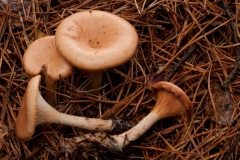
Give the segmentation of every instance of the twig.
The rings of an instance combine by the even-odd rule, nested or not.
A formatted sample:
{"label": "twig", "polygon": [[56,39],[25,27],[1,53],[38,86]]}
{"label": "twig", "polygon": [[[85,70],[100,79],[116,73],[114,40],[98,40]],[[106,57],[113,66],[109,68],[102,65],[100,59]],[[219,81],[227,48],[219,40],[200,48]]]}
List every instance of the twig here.
{"label": "twig", "polygon": [[[221,89],[226,89],[226,88],[229,84],[233,78],[237,71],[239,65],[240,55],[240,47],[238,46],[236,46],[236,59],[233,70],[232,71],[229,75],[229,77],[225,80],[221,86]],[[238,36],[237,38],[236,26],[235,24],[231,19],[230,24],[232,30],[233,38],[233,39],[235,43],[239,43]],[[225,10],[227,16],[230,20],[232,17],[232,15],[228,9],[227,5],[225,1],[226,0],[221,0],[223,5],[223,7]]]}
{"label": "twig", "polygon": [[240,142],[240,135],[238,135],[236,139],[230,148],[228,152],[224,155],[223,160],[228,160],[230,155],[232,154],[235,148],[238,143],[239,140]]}
{"label": "twig", "polygon": [[[0,15],[7,16],[18,19],[20,18],[19,15],[18,15],[14,13],[2,10],[0,10]],[[29,17],[25,18],[27,17],[22,17],[23,21],[26,22],[24,21],[29,22],[35,23],[33,22],[35,21],[31,18]],[[42,26],[43,22],[42,21],[39,22]]]}
{"label": "twig", "polygon": [[178,71],[181,66],[186,60],[195,49],[196,47],[196,45],[193,45],[182,58],[174,67],[170,73],[168,74],[164,80],[166,81],[170,81],[170,80],[174,74]]}

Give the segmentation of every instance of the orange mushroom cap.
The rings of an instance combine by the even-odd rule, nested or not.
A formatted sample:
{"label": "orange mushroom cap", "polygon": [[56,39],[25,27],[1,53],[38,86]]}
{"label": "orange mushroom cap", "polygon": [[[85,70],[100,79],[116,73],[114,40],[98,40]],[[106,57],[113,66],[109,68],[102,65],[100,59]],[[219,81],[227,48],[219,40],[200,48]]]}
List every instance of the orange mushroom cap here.
{"label": "orange mushroom cap", "polygon": [[59,52],[69,63],[78,68],[85,70],[91,71],[98,70],[102,70],[118,66],[129,60],[133,55],[136,49],[138,41],[138,37],[136,31],[130,23],[123,19],[111,13],[95,10],[90,10],[88,11],[83,11],[72,15],[63,20],[57,28],[56,35],[56,45]]}
{"label": "orange mushroom cap", "polygon": [[25,93],[21,102],[20,107],[16,121],[15,131],[18,138],[25,140],[27,140],[31,138],[35,130],[35,127],[40,124],[53,123],[68,125],[85,129],[90,130],[94,130],[111,131],[115,127],[115,123],[111,120],[105,120],[97,118],[89,118],[77,116],[70,115],[63,113],[61,113],[55,109],[46,102],[41,95],[39,91],[39,86],[41,78],[41,74],[32,78],[29,82]]}
{"label": "orange mushroom cap", "polygon": [[[172,83],[163,81],[162,81],[153,85],[152,88],[155,89],[156,99],[156,104],[153,110],[157,110],[157,112],[166,112],[167,116],[165,117],[176,116],[184,116],[186,113],[186,118],[190,118],[192,113],[192,108],[193,108],[192,104],[190,100],[184,91],[180,88]],[[169,107],[166,107],[166,103]],[[164,107],[157,107],[159,106],[164,106]]]}
{"label": "orange mushroom cap", "polygon": [[36,123],[37,105],[38,93],[39,89],[39,85],[41,78],[41,76],[39,75],[30,80],[27,87],[26,91],[21,101],[20,106],[20,107],[16,121],[16,131],[17,137],[19,137],[21,139],[30,139],[33,134],[35,130]]}
{"label": "orange mushroom cap", "polygon": [[130,142],[134,141],[141,136],[155,123],[159,120],[164,118],[175,117],[179,117],[181,116],[185,118],[190,118],[192,110],[192,104],[187,96],[183,90],[177,86],[169,82],[162,81],[150,86],[154,94],[155,91],[156,97],[156,103],[152,111],[146,116],[135,126],[127,131],[122,133],[122,134],[110,136],[113,138],[116,143],[116,148],[121,151],[123,147],[127,146]]}
{"label": "orange mushroom cap", "polygon": [[28,75],[36,76],[37,75],[41,72],[42,67],[46,68],[47,75],[54,81],[58,81],[60,78],[60,74],[62,78],[66,78],[68,76],[72,73],[73,68],[58,52],[56,48],[55,41],[55,36],[48,36],[39,39],[35,41],[29,46],[24,54],[23,59],[23,67],[25,71]]}

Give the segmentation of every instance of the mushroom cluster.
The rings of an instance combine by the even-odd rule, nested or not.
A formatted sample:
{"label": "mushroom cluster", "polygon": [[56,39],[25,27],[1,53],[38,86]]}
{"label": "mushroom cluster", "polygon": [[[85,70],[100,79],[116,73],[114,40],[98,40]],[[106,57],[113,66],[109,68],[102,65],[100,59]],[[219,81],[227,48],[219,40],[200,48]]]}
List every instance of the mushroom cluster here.
{"label": "mushroom cluster", "polygon": [[[106,120],[82,117],[77,117],[60,113],[52,107],[56,105],[54,89],[57,81],[65,78],[71,75],[74,67],[87,71],[91,78],[92,82],[90,82],[89,89],[97,89],[101,87],[101,71],[123,64],[133,56],[137,46],[138,38],[136,31],[130,23],[123,19],[111,13],[95,10],[91,10],[87,11],[83,11],[72,15],[63,20],[57,28],[56,35],[54,36],[49,36],[38,39],[31,44],[23,55],[23,67],[27,75],[36,76],[30,80],[23,98],[22,98],[16,125],[16,134],[21,139],[30,139],[36,125],[47,123],[56,123],[74,126],[89,130],[94,130],[109,131],[113,129],[114,125],[112,120]],[[44,99],[41,95],[38,87],[40,83],[41,75],[42,75],[44,79],[47,92]],[[99,94],[99,92],[95,92],[92,94]]]}
{"label": "mushroom cluster", "polygon": [[[89,89],[94,90],[101,87],[101,71],[123,64],[133,56],[137,46],[138,38],[136,31],[127,21],[111,13],[95,10],[80,12],[72,15],[63,20],[57,28],[56,35],[42,38],[37,40],[30,45],[23,57],[23,66],[27,74],[34,76],[29,82],[25,93],[22,99],[16,124],[16,134],[21,139],[26,140],[31,138],[37,125],[49,123],[54,123],[78,127],[84,129],[91,130],[110,131],[114,128],[114,124],[112,120],[105,120],[94,118],[79,117],[59,112],[50,105],[55,105],[55,94],[47,94],[48,99],[42,97],[39,90],[41,75],[42,74],[45,81],[46,88],[50,90],[54,90],[57,81],[61,79],[70,76],[74,67],[87,71],[92,80],[89,85]],[[190,118],[192,110],[192,104],[184,91],[172,83],[163,81],[159,82],[152,81],[146,85],[151,90],[153,99],[155,99],[156,103],[152,111],[135,126],[123,133],[118,135],[112,135],[110,141],[102,141],[102,135],[99,143],[107,143],[106,146],[111,146],[110,142],[114,141],[115,145],[120,152],[124,147],[141,136],[156,122],[161,119],[169,117],[178,117]],[[92,93],[99,94],[99,91]]]}

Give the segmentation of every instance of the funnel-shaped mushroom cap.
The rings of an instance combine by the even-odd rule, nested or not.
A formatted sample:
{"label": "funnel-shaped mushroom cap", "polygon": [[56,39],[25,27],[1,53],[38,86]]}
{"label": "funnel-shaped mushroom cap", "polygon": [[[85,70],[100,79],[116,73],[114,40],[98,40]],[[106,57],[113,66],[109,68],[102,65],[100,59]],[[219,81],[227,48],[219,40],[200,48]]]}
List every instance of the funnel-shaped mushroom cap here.
{"label": "funnel-shaped mushroom cap", "polygon": [[190,118],[192,110],[192,104],[187,96],[184,91],[177,86],[169,82],[166,82],[162,81],[150,86],[154,93],[154,88],[156,93],[156,101],[157,101],[152,111],[145,117],[135,126],[129,130],[119,135],[116,135],[112,136],[116,143],[117,149],[121,151],[123,147],[127,146],[131,141],[134,141],[142,135],[156,122],[161,119],[169,117],[177,117],[181,116],[185,117],[187,114],[186,118]]}
{"label": "funnel-shaped mushroom cap", "polygon": [[43,98],[40,93],[38,88],[41,80],[41,75],[32,78],[29,82],[25,93],[23,98],[21,102],[16,124],[16,133],[18,138],[25,140],[27,140],[31,138],[35,130],[35,126],[42,124],[53,123],[78,127],[83,129],[92,130],[111,131],[115,126],[112,120],[106,120],[95,118],[89,118],[70,115],[63,113],[61,113],[48,104]]}
{"label": "funnel-shaped mushroom cap", "polygon": [[18,116],[16,122],[16,131],[17,137],[19,137],[21,139],[29,139],[33,134],[35,130],[36,121],[37,107],[37,101],[38,97],[39,85],[41,78],[41,76],[39,75],[30,80],[27,87],[26,91],[21,101],[20,108],[18,114]]}
{"label": "funnel-shaped mushroom cap", "polygon": [[55,41],[55,36],[48,36],[39,39],[35,41],[29,46],[24,54],[23,59],[23,67],[25,71],[28,75],[36,76],[37,75],[41,72],[42,67],[45,67],[47,74],[53,81],[58,81],[60,78],[60,74],[62,78],[66,78],[68,76],[72,73],[72,69],[73,67],[59,54],[56,48]]}
{"label": "funnel-shaped mushroom cap", "polygon": [[122,64],[128,60],[132,57],[136,49],[138,38],[136,31],[130,23],[123,19],[113,14],[107,12],[95,10],[84,11],[74,14],[63,20],[58,27],[56,33],[56,45],[59,52],[68,62],[78,68],[91,71],[96,70],[102,70],[114,67]]}
{"label": "funnel-shaped mushroom cap", "polygon": [[152,86],[156,91],[156,104],[154,108],[153,107],[153,111],[162,116],[162,118],[166,117],[170,117],[185,116],[186,114],[186,118],[190,118],[192,111],[192,104],[189,99],[185,92],[182,89],[175,85],[169,82],[167,82],[161,81]]}

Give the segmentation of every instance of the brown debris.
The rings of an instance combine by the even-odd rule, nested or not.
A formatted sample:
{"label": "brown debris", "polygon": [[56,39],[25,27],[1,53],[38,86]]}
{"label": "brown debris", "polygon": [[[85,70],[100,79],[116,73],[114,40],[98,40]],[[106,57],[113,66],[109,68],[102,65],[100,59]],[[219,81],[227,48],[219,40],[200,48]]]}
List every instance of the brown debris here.
{"label": "brown debris", "polygon": [[[14,17],[16,18],[11,18],[11,27],[14,28],[21,28],[23,27],[20,19],[20,16],[25,16],[23,17],[32,19],[32,15],[29,15],[30,11],[30,0],[25,0],[21,2],[22,1],[16,0],[1,0],[0,3],[0,10],[1,8],[0,15],[11,15],[10,16],[10,17]],[[0,23],[5,23],[7,22],[4,22],[4,18],[1,16],[0,17]]]}
{"label": "brown debris", "polygon": [[[230,126],[233,122],[236,115],[236,108],[237,102],[236,98],[232,96],[230,92],[226,90],[221,90],[220,85],[213,83],[211,89],[213,90],[211,90],[213,98],[213,102],[215,103],[216,108],[216,112],[214,110],[212,103],[212,102],[208,96],[206,104],[204,107],[207,116],[212,120],[218,123],[219,124],[226,125]],[[215,113],[216,113],[216,115],[217,119],[215,119]]]}
{"label": "brown debris", "polygon": [[7,145],[6,138],[9,134],[8,133],[8,127],[6,125],[2,124],[1,120],[0,122],[0,152],[2,150],[4,145]]}

